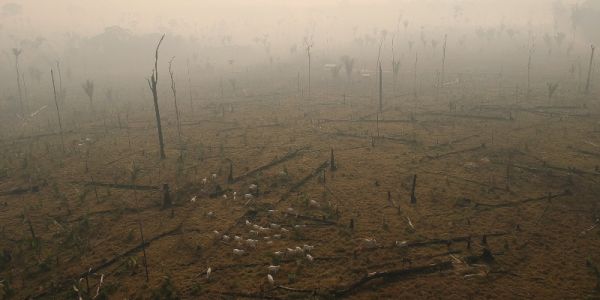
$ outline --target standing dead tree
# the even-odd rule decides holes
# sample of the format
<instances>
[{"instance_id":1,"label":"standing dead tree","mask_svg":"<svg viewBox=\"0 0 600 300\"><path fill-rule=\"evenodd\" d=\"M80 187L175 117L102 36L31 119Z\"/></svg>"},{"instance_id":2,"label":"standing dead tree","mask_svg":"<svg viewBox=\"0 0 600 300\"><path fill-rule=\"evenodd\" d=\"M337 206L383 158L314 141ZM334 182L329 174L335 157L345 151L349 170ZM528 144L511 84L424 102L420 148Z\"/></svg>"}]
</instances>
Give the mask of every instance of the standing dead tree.
<instances>
[{"instance_id":1,"label":"standing dead tree","mask_svg":"<svg viewBox=\"0 0 600 300\"><path fill-rule=\"evenodd\" d=\"M553 83L547 82L548 94L548 101L551 102L552 98L552 97L557 89L559 84L558 82Z\"/></svg>"},{"instance_id":2,"label":"standing dead tree","mask_svg":"<svg viewBox=\"0 0 600 300\"><path fill-rule=\"evenodd\" d=\"M24 118L24 109L22 96L21 79L19 67L19 57L22 52L22 49L14 48L12 50L13 54L15 57L15 66L16 70L17 82L19 98L20 112L22 117L23 116Z\"/></svg>"},{"instance_id":3,"label":"standing dead tree","mask_svg":"<svg viewBox=\"0 0 600 300\"><path fill-rule=\"evenodd\" d=\"M58 123L59 125L59 133L60 135L62 148L63 152L65 151L63 133L62 125L61 120L60 111L58 103L58 99L56 89L54 75L52 68L51 70L51 76L53 88L54 97L54 101L56 106Z\"/></svg>"},{"instance_id":4,"label":"standing dead tree","mask_svg":"<svg viewBox=\"0 0 600 300\"><path fill-rule=\"evenodd\" d=\"M311 92L311 49L313 46L312 36L311 38L305 37L305 39L304 40L307 54L308 64L308 97L310 100Z\"/></svg>"},{"instance_id":5,"label":"standing dead tree","mask_svg":"<svg viewBox=\"0 0 600 300\"><path fill-rule=\"evenodd\" d=\"M394 94L396 93L396 89L397 83L400 67L400 63L399 59L397 62L395 55L394 46L394 38L392 38L391 50L392 52L392 60L393 80L393 90Z\"/></svg>"},{"instance_id":6,"label":"standing dead tree","mask_svg":"<svg viewBox=\"0 0 600 300\"><path fill-rule=\"evenodd\" d=\"M414 84L413 89L414 97L416 100L417 96L417 71L418 57L418 53L415 54L414 71Z\"/></svg>"},{"instance_id":7,"label":"standing dead tree","mask_svg":"<svg viewBox=\"0 0 600 300\"><path fill-rule=\"evenodd\" d=\"M188 88L190 107L190 113L194 114L193 113L193 100L192 89L191 78L190 67L189 58L187 61L187 66L188 84Z\"/></svg>"},{"instance_id":8,"label":"standing dead tree","mask_svg":"<svg viewBox=\"0 0 600 300\"><path fill-rule=\"evenodd\" d=\"M166 156L164 150L164 146L162 128L161 124L160 113L158 103L157 87L158 79L158 72L157 68L158 60L158 54L159 48L165 36L164 33L158 43L155 52L155 61L154 68L152 71L151 77L147 79L148 84L153 96L156 119L160 151L160 158L165 160Z\"/></svg>"},{"instance_id":9,"label":"standing dead tree","mask_svg":"<svg viewBox=\"0 0 600 300\"><path fill-rule=\"evenodd\" d=\"M532 55L534 52L534 45L531 45L529 51L527 67L527 84L526 97L528 101L530 97L531 88L530 90L530 82Z\"/></svg>"},{"instance_id":10,"label":"standing dead tree","mask_svg":"<svg viewBox=\"0 0 600 300\"><path fill-rule=\"evenodd\" d=\"M417 200L415 194L416 184L417 176L418 175L414 174L412 183L411 194L411 204L416 204Z\"/></svg>"},{"instance_id":11,"label":"standing dead tree","mask_svg":"<svg viewBox=\"0 0 600 300\"><path fill-rule=\"evenodd\" d=\"M82 84L82 87L87 96L88 96L90 104L90 108L93 113L94 111L93 99L94 91L94 82L90 80L86 80L85 83Z\"/></svg>"},{"instance_id":12,"label":"standing dead tree","mask_svg":"<svg viewBox=\"0 0 600 300\"><path fill-rule=\"evenodd\" d=\"M378 113L381 114L383 110L383 86L382 82L383 80L382 76L383 76L382 70L381 57L381 51L384 40L382 39L379 46L378 57L377 61L378 79L379 99L379 106Z\"/></svg>"},{"instance_id":13,"label":"standing dead tree","mask_svg":"<svg viewBox=\"0 0 600 300\"><path fill-rule=\"evenodd\" d=\"M172 69L172 64L175 58L176 57L172 57L172 58L169 62L169 72L171 80L171 89L173 94L175 111L176 111L176 119L177 123L178 137L181 143L181 129L180 114L178 109L177 98L176 87L174 77L174 73Z\"/></svg>"},{"instance_id":14,"label":"standing dead tree","mask_svg":"<svg viewBox=\"0 0 600 300\"><path fill-rule=\"evenodd\" d=\"M447 46L447 34L444 35L443 51L442 60L441 73L439 87L442 88L443 88L444 84L445 70L446 50Z\"/></svg>"},{"instance_id":15,"label":"standing dead tree","mask_svg":"<svg viewBox=\"0 0 600 300\"><path fill-rule=\"evenodd\" d=\"M148 264L146 252L146 242L143 235L143 228L142 223L143 222L139 221L139 225L141 238L142 242L143 258L145 273L146 282L150 281L149 280L148 268Z\"/></svg>"},{"instance_id":16,"label":"standing dead tree","mask_svg":"<svg viewBox=\"0 0 600 300\"><path fill-rule=\"evenodd\" d=\"M348 56L343 56L341 59L344 65L344 69L345 69L348 81L349 82L351 81L352 71L353 73L354 62L355 62L353 58L351 58Z\"/></svg>"},{"instance_id":17,"label":"standing dead tree","mask_svg":"<svg viewBox=\"0 0 600 300\"><path fill-rule=\"evenodd\" d=\"M587 80L585 89L585 93L588 94L591 80L592 71L594 54L595 50L595 46L593 45L591 45L591 52L589 64Z\"/></svg>"}]
</instances>

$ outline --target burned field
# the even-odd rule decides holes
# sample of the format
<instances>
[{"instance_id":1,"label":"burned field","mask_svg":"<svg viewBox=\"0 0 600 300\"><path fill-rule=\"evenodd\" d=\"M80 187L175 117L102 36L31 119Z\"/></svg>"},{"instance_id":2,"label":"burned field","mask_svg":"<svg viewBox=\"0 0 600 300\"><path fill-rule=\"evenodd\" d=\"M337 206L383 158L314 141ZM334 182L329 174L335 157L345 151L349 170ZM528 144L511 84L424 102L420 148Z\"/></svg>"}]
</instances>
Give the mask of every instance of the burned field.
<instances>
[{"instance_id":1,"label":"burned field","mask_svg":"<svg viewBox=\"0 0 600 300\"><path fill-rule=\"evenodd\" d=\"M600 139L597 120L600 109L587 95L563 105L560 99L547 106L547 99L489 101L465 97L449 106L434 87L420 95L388 96L379 114L376 101L359 85L346 95L332 95L315 90L309 99L296 92L238 96L196 100L194 110L163 116L166 159L159 159L153 113L150 109L129 112L126 121L123 115L83 122L63 133L64 151L59 134L4 135L2 142L2 176L0 180L1 268L3 294L19 299L69 298L73 297L96 298L333 298L581 298L598 296L600 254L598 190L600 155ZM446 87L441 94L459 93L462 87ZM493 88L484 84L482 93L492 93Z\"/></svg>"}]
</instances>

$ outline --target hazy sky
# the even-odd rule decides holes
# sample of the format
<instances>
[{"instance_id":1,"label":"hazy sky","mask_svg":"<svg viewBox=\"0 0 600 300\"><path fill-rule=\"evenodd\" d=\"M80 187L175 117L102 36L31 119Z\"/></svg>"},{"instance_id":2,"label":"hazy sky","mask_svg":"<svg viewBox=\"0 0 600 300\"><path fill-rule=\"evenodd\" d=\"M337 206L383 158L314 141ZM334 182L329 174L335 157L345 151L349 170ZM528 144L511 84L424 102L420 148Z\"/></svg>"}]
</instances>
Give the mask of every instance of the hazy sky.
<instances>
[{"instance_id":1,"label":"hazy sky","mask_svg":"<svg viewBox=\"0 0 600 300\"><path fill-rule=\"evenodd\" d=\"M318 26L326 18L346 24L351 21L356 24L380 27L397 23L399 16L416 24L438 24L451 21L457 15L473 23L522 23L530 19L536 22L551 22L553 0L342 0L178 0L162 1L140 0L1 0L2 13L0 17L0 23L3 28L26 33L38 32L45 35L66 32L89 34L101 32L107 26L118 25L137 32L173 31L182 34L201 32L217 24L225 26L250 28L254 30L266 30L284 20L298 21L298 26L306 26L312 22ZM563 2L572 4L575 0Z\"/></svg>"}]
</instances>

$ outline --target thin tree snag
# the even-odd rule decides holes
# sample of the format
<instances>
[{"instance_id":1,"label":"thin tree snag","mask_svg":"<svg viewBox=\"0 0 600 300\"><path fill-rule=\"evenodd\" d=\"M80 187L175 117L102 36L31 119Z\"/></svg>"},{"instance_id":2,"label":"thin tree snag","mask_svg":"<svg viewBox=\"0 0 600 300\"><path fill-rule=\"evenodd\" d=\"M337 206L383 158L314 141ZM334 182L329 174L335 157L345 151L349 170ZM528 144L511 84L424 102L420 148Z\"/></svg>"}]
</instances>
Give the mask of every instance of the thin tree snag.
<instances>
[{"instance_id":1,"label":"thin tree snag","mask_svg":"<svg viewBox=\"0 0 600 300\"><path fill-rule=\"evenodd\" d=\"M234 183L239 182L239 181L254 175L273 166L289 160L293 158L299 154L302 151L309 149L309 147L304 147L290 152L283 156L283 157L276 159L271 162L267 164L257 168L239 176L233 178L232 182L230 183Z\"/></svg>"},{"instance_id":2,"label":"thin tree snag","mask_svg":"<svg viewBox=\"0 0 600 300\"><path fill-rule=\"evenodd\" d=\"M181 144L181 126L180 115L177 102L177 93L176 86L174 78L174 73L172 69L172 64L175 58L176 57L172 57L172 58L169 62L169 73L171 81L171 88L173 96L174 101L174 105L176 113L177 128L178 132L178 137Z\"/></svg>"},{"instance_id":3,"label":"thin tree snag","mask_svg":"<svg viewBox=\"0 0 600 300\"><path fill-rule=\"evenodd\" d=\"M330 159L330 169L331 171L335 171L337 168L335 161L334 153L333 148L331 148Z\"/></svg>"},{"instance_id":4,"label":"thin tree snag","mask_svg":"<svg viewBox=\"0 0 600 300\"><path fill-rule=\"evenodd\" d=\"M230 159L229 161L229 170L228 177L227 181L229 185L230 184L234 183L233 172L233 163Z\"/></svg>"},{"instance_id":5,"label":"thin tree snag","mask_svg":"<svg viewBox=\"0 0 600 300\"><path fill-rule=\"evenodd\" d=\"M442 61L441 72L439 88L442 88L442 90L444 86L445 72L445 62L446 58L447 40L447 34L445 34L444 37L443 50Z\"/></svg>"},{"instance_id":6,"label":"thin tree snag","mask_svg":"<svg viewBox=\"0 0 600 300\"><path fill-rule=\"evenodd\" d=\"M307 55L308 63L308 98L310 101L311 93L311 49L313 46L312 36L310 39L307 37L304 42L305 42L306 51Z\"/></svg>"},{"instance_id":7,"label":"thin tree snag","mask_svg":"<svg viewBox=\"0 0 600 300\"><path fill-rule=\"evenodd\" d=\"M475 208L479 208L484 210L488 210L493 209L505 207L517 206L531 202L546 200L550 200L556 198L567 196L572 194L570 190L566 190L561 193L555 194L549 195L551 196L546 195L538 197L533 198L529 198L516 201L502 203L496 204L490 204L486 203L474 202Z\"/></svg>"},{"instance_id":8,"label":"thin tree snag","mask_svg":"<svg viewBox=\"0 0 600 300\"><path fill-rule=\"evenodd\" d=\"M19 57L22 52L22 49L14 48L12 50L13 54L15 57L15 64L17 80L20 111L22 117L25 117L25 114L23 102L23 94L21 84L21 77L19 67Z\"/></svg>"},{"instance_id":9,"label":"thin tree snag","mask_svg":"<svg viewBox=\"0 0 600 300\"><path fill-rule=\"evenodd\" d=\"M143 255L146 281L147 282L149 281L148 266L146 251L146 244L144 240L142 223L140 220L139 224L141 240L142 240L142 247Z\"/></svg>"},{"instance_id":10,"label":"thin tree snag","mask_svg":"<svg viewBox=\"0 0 600 300\"><path fill-rule=\"evenodd\" d=\"M162 190L163 192L163 200L162 209L170 208L173 205L170 193L170 189L168 184L164 183L163 186Z\"/></svg>"},{"instance_id":11,"label":"thin tree snag","mask_svg":"<svg viewBox=\"0 0 600 300\"><path fill-rule=\"evenodd\" d=\"M58 123L59 125L59 132L61 140L62 150L64 154L65 151L65 147L63 133L62 124L58 102L58 99L55 85L54 74L52 68L51 70L51 76L53 88L54 100L56 106Z\"/></svg>"},{"instance_id":12,"label":"thin tree snag","mask_svg":"<svg viewBox=\"0 0 600 300\"><path fill-rule=\"evenodd\" d=\"M280 203L288 198L290 194L296 191L314 177L320 174L323 170L329 166L329 161L327 160L322 163L315 169L309 174L302 179L291 187L287 192L282 195L279 201Z\"/></svg>"},{"instance_id":13,"label":"thin tree snag","mask_svg":"<svg viewBox=\"0 0 600 300\"><path fill-rule=\"evenodd\" d=\"M411 192L411 204L416 204L417 200L415 195L416 183L417 176L416 173L413 177Z\"/></svg>"},{"instance_id":14,"label":"thin tree snag","mask_svg":"<svg viewBox=\"0 0 600 300\"><path fill-rule=\"evenodd\" d=\"M396 280L402 278L416 275L429 274L449 270L453 268L453 265L451 261L446 261L444 262L412 268L369 273L359 280L342 289L332 291L332 294L339 296L345 296L350 294L358 289L370 281L381 278L387 280Z\"/></svg>"},{"instance_id":15,"label":"thin tree snag","mask_svg":"<svg viewBox=\"0 0 600 300\"><path fill-rule=\"evenodd\" d=\"M165 36L164 34L163 34L157 45L155 52L155 61L154 68L152 71L151 77L146 79L151 90L153 97L155 111L157 128L159 141L160 153L160 158L165 160L166 156L164 150L164 146L162 129L159 109L158 102L157 85L158 81L158 70L157 66L158 62L158 56L159 48Z\"/></svg>"},{"instance_id":16,"label":"thin tree snag","mask_svg":"<svg viewBox=\"0 0 600 300\"><path fill-rule=\"evenodd\" d=\"M589 90L590 86L592 72L593 66L593 61L595 49L595 45L591 45L591 52L589 64L587 79L585 89L585 93L586 95L589 94Z\"/></svg>"}]
</instances>

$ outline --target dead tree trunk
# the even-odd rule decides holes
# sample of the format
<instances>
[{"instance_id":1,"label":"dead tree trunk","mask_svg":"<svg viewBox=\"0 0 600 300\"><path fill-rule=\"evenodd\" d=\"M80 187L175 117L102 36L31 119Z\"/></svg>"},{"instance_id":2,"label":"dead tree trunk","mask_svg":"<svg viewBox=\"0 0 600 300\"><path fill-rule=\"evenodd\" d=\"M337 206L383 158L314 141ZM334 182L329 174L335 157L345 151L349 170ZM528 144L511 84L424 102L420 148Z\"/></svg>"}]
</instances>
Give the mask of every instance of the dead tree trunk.
<instances>
[{"instance_id":1,"label":"dead tree trunk","mask_svg":"<svg viewBox=\"0 0 600 300\"><path fill-rule=\"evenodd\" d=\"M414 72L414 84L413 89L414 97L416 100L417 96L417 71L418 57L418 53L415 54Z\"/></svg>"},{"instance_id":2,"label":"dead tree trunk","mask_svg":"<svg viewBox=\"0 0 600 300\"><path fill-rule=\"evenodd\" d=\"M142 247L144 259L144 266L145 270L146 282L150 281L149 280L148 268L147 264L146 247L146 243L144 239L143 233L143 229L141 221L139 223L141 239L142 239Z\"/></svg>"},{"instance_id":3,"label":"dead tree trunk","mask_svg":"<svg viewBox=\"0 0 600 300\"><path fill-rule=\"evenodd\" d=\"M54 101L56 106L58 123L59 125L59 132L61 139L61 143L63 152L64 154L65 149L64 142L62 125L61 121L60 110L59 108L57 94L55 85L54 74L52 68L51 71L51 76L53 88L54 97Z\"/></svg>"},{"instance_id":4,"label":"dead tree trunk","mask_svg":"<svg viewBox=\"0 0 600 300\"><path fill-rule=\"evenodd\" d=\"M588 94L591 80L592 71L594 54L595 50L595 46L593 45L591 45L591 54L589 64L587 80L585 89L585 93Z\"/></svg>"},{"instance_id":5,"label":"dead tree trunk","mask_svg":"<svg viewBox=\"0 0 600 300\"><path fill-rule=\"evenodd\" d=\"M190 69L189 58L187 61L188 85L189 93L190 110L190 113L193 114L193 102L192 87L191 80Z\"/></svg>"},{"instance_id":6,"label":"dead tree trunk","mask_svg":"<svg viewBox=\"0 0 600 300\"><path fill-rule=\"evenodd\" d=\"M157 68L158 58L158 54L159 48L165 36L164 34L163 34L157 45L155 52L155 64L150 78L147 78L147 81L152 92L154 104L158 134L160 151L160 158L165 160L166 156L164 150L164 146L162 128L161 124L160 113L158 103L157 87L158 79L158 72Z\"/></svg>"},{"instance_id":7,"label":"dead tree trunk","mask_svg":"<svg viewBox=\"0 0 600 300\"><path fill-rule=\"evenodd\" d=\"M527 82L526 99L529 100L530 96L530 81L531 69L532 55L534 50L532 46L529 50L528 62L527 67Z\"/></svg>"},{"instance_id":8,"label":"dead tree trunk","mask_svg":"<svg viewBox=\"0 0 600 300\"><path fill-rule=\"evenodd\" d=\"M171 80L171 88L173 95L174 99L174 103L176 114L177 127L178 133L178 137L181 143L181 127L180 116L178 108L177 99L176 87L174 79L174 73L172 69L172 63L175 57L173 57L169 62L169 72Z\"/></svg>"},{"instance_id":9,"label":"dead tree trunk","mask_svg":"<svg viewBox=\"0 0 600 300\"><path fill-rule=\"evenodd\" d=\"M172 206L172 202L171 198L169 185L165 183L164 185L163 183L163 204L162 208L164 209L168 208Z\"/></svg>"},{"instance_id":10,"label":"dead tree trunk","mask_svg":"<svg viewBox=\"0 0 600 300\"><path fill-rule=\"evenodd\" d=\"M306 48L306 55L308 58L308 99L310 99L310 61L311 57L310 54L310 50L312 47L313 46L312 37L308 38L307 36L304 41Z\"/></svg>"},{"instance_id":11,"label":"dead tree trunk","mask_svg":"<svg viewBox=\"0 0 600 300\"><path fill-rule=\"evenodd\" d=\"M411 204L416 204L417 199L416 198L415 194L416 184L417 175L415 174L413 177L412 187L411 192Z\"/></svg>"},{"instance_id":12,"label":"dead tree trunk","mask_svg":"<svg viewBox=\"0 0 600 300\"><path fill-rule=\"evenodd\" d=\"M18 60L19 56L22 52L22 49L18 49L14 48L12 50L15 57L15 64L17 80L18 89L19 97L19 103L21 116L24 118L24 110L22 92L21 84L21 80Z\"/></svg>"},{"instance_id":13,"label":"dead tree trunk","mask_svg":"<svg viewBox=\"0 0 600 300\"><path fill-rule=\"evenodd\" d=\"M447 35L446 33L444 37L443 52L442 61L441 72L439 88L443 88L444 86L445 68L446 53L447 41Z\"/></svg>"},{"instance_id":14,"label":"dead tree trunk","mask_svg":"<svg viewBox=\"0 0 600 300\"><path fill-rule=\"evenodd\" d=\"M330 169L331 171L335 171L337 168L337 164L336 166L335 160L333 148L331 148L330 163Z\"/></svg>"},{"instance_id":15,"label":"dead tree trunk","mask_svg":"<svg viewBox=\"0 0 600 300\"><path fill-rule=\"evenodd\" d=\"M229 166L228 183L230 184L234 183L233 172L233 165L232 161L229 161Z\"/></svg>"},{"instance_id":16,"label":"dead tree trunk","mask_svg":"<svg viewBox=\"0 0 600 300\"><path fill-rule=\"evenodd\" d=\"M379 76L379 113L381 114L383 111L383 85L382 83L383 79L382 75L383 77L381 62L379 62L379 66L378 70Z\"/></svg>"}]
</instances>

